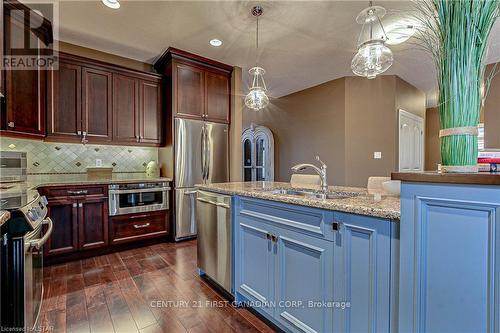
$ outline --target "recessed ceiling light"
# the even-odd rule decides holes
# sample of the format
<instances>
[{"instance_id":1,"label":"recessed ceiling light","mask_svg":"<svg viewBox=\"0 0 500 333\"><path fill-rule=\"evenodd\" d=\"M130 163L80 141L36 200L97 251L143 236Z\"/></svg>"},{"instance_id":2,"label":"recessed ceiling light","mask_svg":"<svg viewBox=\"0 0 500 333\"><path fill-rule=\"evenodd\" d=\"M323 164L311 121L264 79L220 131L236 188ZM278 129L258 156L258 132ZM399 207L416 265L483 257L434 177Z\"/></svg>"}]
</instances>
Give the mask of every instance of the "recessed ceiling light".
<instances>
[{"instance_id":1,"label":"recessed ceiling light","mask_svg":"<svg viewBox=\"0 0 500 333\"><path fill-rule=\"evenodd\" d=\"M215 46L213 47L218 47L222 45L224 43L220 40L215 38L213 39L212 39L209 41L210 45Z\"/></svg>"},{"instance_id":2,"label":"recessed ceiling light","mask_svg":"<svg viewBox=\"0 0 500 333\"><path fill-rule=\"evenodd\" d=\"M118 0L102 0L102 3L108 7L113 9L117 9L120 8L120 4Z\"/></svg>"}]
</instances>

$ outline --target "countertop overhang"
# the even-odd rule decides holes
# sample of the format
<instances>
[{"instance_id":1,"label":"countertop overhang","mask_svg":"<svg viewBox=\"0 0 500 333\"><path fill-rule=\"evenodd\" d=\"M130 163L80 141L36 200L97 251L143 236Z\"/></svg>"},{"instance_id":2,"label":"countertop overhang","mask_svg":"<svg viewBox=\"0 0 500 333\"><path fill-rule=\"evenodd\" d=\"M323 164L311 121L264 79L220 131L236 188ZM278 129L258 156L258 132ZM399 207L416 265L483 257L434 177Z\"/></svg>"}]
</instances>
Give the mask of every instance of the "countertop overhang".
<instances>
[{"instance_id":1,"label":"countertop overhang","mask_svg":"<svg viewBox=\"0 0 500 333\"><path fill-rule=\"evenodd\" d=\"M390 175L393 180L399 180L405 182L413 182L436 183L462 184L479 185L500 185L500 174L494 173L451 173L429 172L418 172L414 173L408 172L395 172Z\"/></svg>"},{"instance_id":2,"label":"countertop overhang","mask_svg":"<svg viewBox=\"0 0 500 333\"><path fill-rule=\"evenodd\" d=\"M385 195L378 193L369 193L366 188L330 186L328 191L355 192L360 194L352 197L331 199L322 199L292 195L271 193L272 189L297 188L289 183L277 182L236 182L232 183L199 184L195 186L200 190L204 190L229 195L235 195L254 198L318 208L369 216L400 221L400 201L399 197ZM318 186L308 186L307 189L320 190Z\"/></svg>"}]
</instances>

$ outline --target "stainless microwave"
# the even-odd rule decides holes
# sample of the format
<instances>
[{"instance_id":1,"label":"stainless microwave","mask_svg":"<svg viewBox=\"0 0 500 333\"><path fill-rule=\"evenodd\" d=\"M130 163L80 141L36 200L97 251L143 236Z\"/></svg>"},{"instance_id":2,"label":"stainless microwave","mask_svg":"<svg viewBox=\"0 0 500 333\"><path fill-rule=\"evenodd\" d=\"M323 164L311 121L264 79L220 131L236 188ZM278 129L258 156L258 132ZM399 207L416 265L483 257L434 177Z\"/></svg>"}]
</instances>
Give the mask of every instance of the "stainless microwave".
<instances>
[{"instance_id":1,"label":"stainless microwave","mask_svg":"<svg viewBox=\"0 0 500 333\"><path fill-rule=\"evenodd\" d=\"M168 201L170 188L166 182L155 182L151 183L116 184L109 185L108 191L109 197L109 215L113 216L118 215L165 210L169 208L169 203Z\"/></svg>"}]
</instances>

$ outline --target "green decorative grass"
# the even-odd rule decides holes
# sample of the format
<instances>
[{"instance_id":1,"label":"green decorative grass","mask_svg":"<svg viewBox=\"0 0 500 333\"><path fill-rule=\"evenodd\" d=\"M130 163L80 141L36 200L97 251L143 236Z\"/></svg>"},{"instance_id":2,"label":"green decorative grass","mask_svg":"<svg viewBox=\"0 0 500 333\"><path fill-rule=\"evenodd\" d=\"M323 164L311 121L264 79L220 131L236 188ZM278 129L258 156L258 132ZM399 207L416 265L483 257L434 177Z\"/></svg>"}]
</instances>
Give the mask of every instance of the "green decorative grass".
<instances>
[{"instance_id":1,"label":"green decorative grass","mask_svg":"<svg viewBox=\"0 0 500 333\"><path fill-rule=\"evenodd\" d=\"M481 89L482 85L488 85L491 80L484 80L485 68L484 59L492 26L499 15L500 7L500 0L423 0L414 2L418 14L416 16L420 23L420 32L416 37L420 45L424 46L431 54L435 62L438 86L439 102L438 107L442 129L459 127L478 126L482 101L485 96L481 91L488 91L488 86ZM477 136L469 135L455 135L441 138L441 157L443 166L471 166L477 164L478 149L477 144Z\"/></svg>"}]
</instances>

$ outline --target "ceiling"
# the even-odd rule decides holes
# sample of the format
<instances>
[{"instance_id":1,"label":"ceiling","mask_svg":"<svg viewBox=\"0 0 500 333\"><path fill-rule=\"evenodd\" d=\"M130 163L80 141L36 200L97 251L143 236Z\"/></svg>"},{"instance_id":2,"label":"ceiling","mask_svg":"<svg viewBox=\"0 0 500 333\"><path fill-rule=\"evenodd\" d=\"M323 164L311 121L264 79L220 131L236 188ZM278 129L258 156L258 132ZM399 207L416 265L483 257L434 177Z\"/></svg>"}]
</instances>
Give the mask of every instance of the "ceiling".
<instances>
[{"instance_id":1,"label":"ceiling","mask_svg":"<svg viewBox=\"0 0 500 333\"><path fill-rule=\"evenodd\" d=\"M354 20L358 12L368 5L366 1L167 1L121 0L121 9L113 10L106 7L99 1L61 1L59 8L60 27L59 32L61 40L142 61L151 63L170 46L205 56L247 70L257 62L268 71L265 77L271 97L279 97L344 76L351 75L350 62L354 54L360 27ZM435 87L432 62L429 57L410 42L392 47L395 61L387 74L395 74L427 93L429 106L435 104ZM383 5L388 11L384 23L390 23L411 10L413 4L409 1L377 1L376 5ZM500 22L496 22L491 38L492 42L488 56L488 63L500 61ZM260 46L257 53L255 47L255 20L250 13L250 7L260 3L264 8L264 13L260 20ZM216 48L208 44L213 37L223 40L223 46Z\"/></svg>"}]
</instances>

